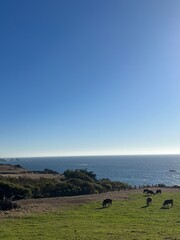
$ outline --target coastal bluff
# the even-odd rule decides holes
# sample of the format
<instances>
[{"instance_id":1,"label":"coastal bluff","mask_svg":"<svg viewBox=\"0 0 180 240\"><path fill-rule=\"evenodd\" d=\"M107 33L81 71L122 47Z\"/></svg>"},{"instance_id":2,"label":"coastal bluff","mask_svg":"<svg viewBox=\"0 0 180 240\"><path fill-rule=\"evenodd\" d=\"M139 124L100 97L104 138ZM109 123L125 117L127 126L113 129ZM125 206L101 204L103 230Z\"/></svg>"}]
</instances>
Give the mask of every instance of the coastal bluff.
<instances>
[{"instance_id":1,"label":"coastal bluff","mask_svg":"<svg viewBox=\"0 0 180 240\"><path fill-rule=\"evenodd\" d=\"M17 164L18 165L8 164L0 163L0 176L7 177L21 177L36 178L42 178L40 177L47 178L56 178L61 175L60 174L54 171L47 169L42 170L44 171L30 171L24 168L21 165Z\"/></svg>"}]
</instances>

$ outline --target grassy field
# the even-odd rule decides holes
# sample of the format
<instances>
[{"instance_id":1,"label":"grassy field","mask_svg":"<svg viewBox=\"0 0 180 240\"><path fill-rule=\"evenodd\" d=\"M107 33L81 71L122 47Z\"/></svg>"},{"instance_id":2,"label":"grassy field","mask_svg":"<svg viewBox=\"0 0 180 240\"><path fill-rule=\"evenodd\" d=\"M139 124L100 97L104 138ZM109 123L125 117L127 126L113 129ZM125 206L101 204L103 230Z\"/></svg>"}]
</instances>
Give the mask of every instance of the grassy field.
<instances>
[{"instance_id":1,"label":"grassy field","mask_svg":"<svg viewBox=\"0 0 180 240\"><path fill-rule=\"evenodd\" d=\"M125 240L128 239L139 240L143 239L150 240L174 240L180 239L180 192L172 193L173 192L160 195L153 196L153 203L148 207L145 206L146 197L141 194L130 194L129 199L113 201L113 205L107 208L101 209L101 202L96 202L80 205L82 206L70 206L64 209L58 210L54 213L39 213L27 215L19 217L15 217L0 219L0 239L7 240L47 240L65 239L69 240L94 239L100 240L121 239ZM174 207L165 209L162 208L163 200L170 198L174 198Z\"/></svg>"}]
</instances>

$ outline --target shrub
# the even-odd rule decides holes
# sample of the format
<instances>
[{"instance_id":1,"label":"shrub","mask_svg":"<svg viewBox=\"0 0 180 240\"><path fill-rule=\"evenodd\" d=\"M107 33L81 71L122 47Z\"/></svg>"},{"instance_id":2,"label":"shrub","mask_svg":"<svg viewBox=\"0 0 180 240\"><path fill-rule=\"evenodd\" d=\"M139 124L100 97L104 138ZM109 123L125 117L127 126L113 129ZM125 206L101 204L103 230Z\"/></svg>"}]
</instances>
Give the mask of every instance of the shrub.
<instances>
[{"instance_id":1,"label":"shrub","mask_svg":"<svg viewBox=\"0 0 180 240\"><path fill-rule=\"evenodd\" d=\"M5 198L1 200L0 201L0 210L3 211L10 210L14 208L15 209L19 207L19 205L16 205L18 204L12 202L10 199Z\"/></svg>"},{"instance_id":2,"label":"shrub","mask_svg":"<svg viewBox=\"0 0 180 240\"><path fill-rule=\"evenodd\" d=\"M91 177L91 172L86 171L88 170L82 170L78 169L76 170L66 170L64 173L64 175L66 179L72 178L81 179L86 181L90 181L93 182L94 180L95 179Z\"/></svg>"},{"instance_id":3,"label":"shrub","mask_svg":"<svg viewBox=\"0 0 180 240\"><path fill-rule=\"evenodd\" d=\"M1 181L0 184L0 195L3 196L7 196L5 197L9 198L13 195L21 195L25 198L26 197L31 197L31 190L23 187L19 185L13 183Z\"/></svg>"}]
</instances>

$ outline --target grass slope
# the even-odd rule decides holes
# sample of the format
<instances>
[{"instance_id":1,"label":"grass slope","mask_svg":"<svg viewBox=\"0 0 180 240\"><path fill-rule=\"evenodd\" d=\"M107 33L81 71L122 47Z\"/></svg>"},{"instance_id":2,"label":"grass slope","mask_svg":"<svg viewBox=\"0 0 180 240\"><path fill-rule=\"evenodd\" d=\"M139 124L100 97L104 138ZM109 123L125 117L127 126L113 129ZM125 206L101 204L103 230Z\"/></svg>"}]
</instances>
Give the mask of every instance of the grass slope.
<instances>
[{"instance_id":1,"label":"grass slope","mask_svg":"<svg viewBox=\"0 0 180 240\"><path fill-rule=\"evenodd\" d=\"M69 209L58 211L54 213L36 214L28 216L8 218L0 220L0 239L7 240L51 240L62 239L73 240L94 239L101 240L120 239L127 240L125 239L139 240L143 239L150 240L176 240L180 239L180 192L176 193L164 193L161 195L153 196L153 203L149 207L145 207L146 198L141 194L130 195L130 199L118 201L113 201L113 205L107 208L101 209L101 202L96 202L79 206L70 206ZM164 200L170 198L174 198L174 208L161 209Z\"/></svg>"}]
</instances>

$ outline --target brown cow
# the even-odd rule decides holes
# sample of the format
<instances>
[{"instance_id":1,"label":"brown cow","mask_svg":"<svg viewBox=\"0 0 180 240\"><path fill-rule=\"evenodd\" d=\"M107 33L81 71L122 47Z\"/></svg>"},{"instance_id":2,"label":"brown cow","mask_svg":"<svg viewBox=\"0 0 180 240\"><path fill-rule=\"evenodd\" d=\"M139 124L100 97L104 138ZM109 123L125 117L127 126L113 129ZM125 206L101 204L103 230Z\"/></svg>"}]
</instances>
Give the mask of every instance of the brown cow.
<instances>
[{"instance_id":1,"label":"brown cow","mask_svg":"<svg viewBox=\"0 0 180 240\"><path fill-rule=\"evenodd\" d=\"M150 197L149 196L146 200L147 205L148 207L151 202L152 204L152 198Z\"/></svg>"}]
</instances>

